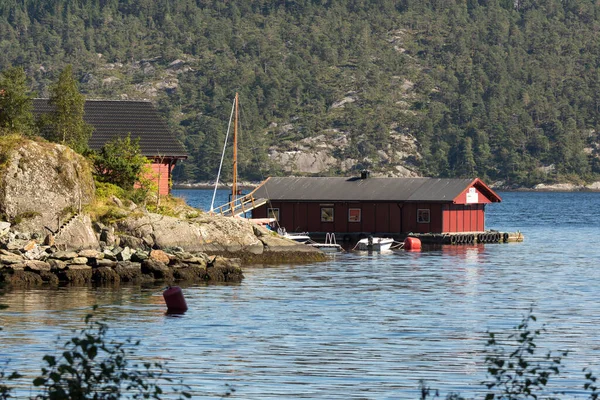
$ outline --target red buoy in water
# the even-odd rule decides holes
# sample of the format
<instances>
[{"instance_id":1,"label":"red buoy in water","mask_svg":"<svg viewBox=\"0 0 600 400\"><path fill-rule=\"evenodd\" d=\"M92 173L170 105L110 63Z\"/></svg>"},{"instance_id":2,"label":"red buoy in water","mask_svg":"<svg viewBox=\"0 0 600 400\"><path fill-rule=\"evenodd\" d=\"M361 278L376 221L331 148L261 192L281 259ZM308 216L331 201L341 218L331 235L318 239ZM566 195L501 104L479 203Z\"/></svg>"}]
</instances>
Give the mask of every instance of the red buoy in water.
<instances>
[{"instance_id":1,"label":"red buoy in water","mask_svg":"<svg viewBox=\"0 0 600 400\"><path fill-rule=\"evenodd\" d=\"M412 237L407 237L404 242L404 249L407 251L420 251L421 249L421 243L420 239Z\"/></svg>"},{"instance_id":2,"label":"red buoy in water","mask_svg":"<svg viewBox=\"0 0 600 400\"><path fill-rule=\"evenodd\" d=\"M177 286L170 286L163 292L163 296L169 312L185 312L188 308L184 297L181 288Z\"/></svg>"}]
</instances>

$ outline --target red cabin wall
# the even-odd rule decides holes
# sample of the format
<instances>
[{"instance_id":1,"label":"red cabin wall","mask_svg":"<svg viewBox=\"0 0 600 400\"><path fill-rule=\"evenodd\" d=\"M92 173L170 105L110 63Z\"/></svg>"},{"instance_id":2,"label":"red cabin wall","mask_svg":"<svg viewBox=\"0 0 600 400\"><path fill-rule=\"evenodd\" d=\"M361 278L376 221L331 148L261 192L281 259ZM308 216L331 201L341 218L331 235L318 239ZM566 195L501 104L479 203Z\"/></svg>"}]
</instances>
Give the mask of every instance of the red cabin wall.
<instances>
[{"instance_id":1,"label":"red cabin wall","mask_svg":"<svg viewBox=\"0 0 600 400\"><path fill-rule=\"evenodd\" d=\"M443 227L442 232L448 233L459 232L477 232L485 230L485 204L475 204L469 205L457 204L443 205Z\"/></svg>"},{"instance_id":2,"label":"red cabin wall","mask_svg":"<svg viewBox=\"0 0 600 400\"><path fill-rule=\"evenodd\" d=\"M151 171L145 174L144 178L155 182L158 186L159 194L162 195L167 195L170 193L171 185L170 186L171 178L171 174L175 165L176 164L172 161L167 160L162 163L158 162L152 162L150 165ZM139 187L139 183L134 186Z\"/></svg>"}]
</instances>

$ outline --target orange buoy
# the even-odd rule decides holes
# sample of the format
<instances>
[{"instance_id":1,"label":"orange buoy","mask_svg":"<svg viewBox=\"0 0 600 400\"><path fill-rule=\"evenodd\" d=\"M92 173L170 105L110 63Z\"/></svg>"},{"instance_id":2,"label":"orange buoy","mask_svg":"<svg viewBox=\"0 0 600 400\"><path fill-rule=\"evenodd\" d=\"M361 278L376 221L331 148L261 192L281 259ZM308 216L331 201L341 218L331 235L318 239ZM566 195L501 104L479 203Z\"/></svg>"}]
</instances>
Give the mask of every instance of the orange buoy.
<instances>
[{"instance_id":1,"label":"orange buoy","mask_svg":"<svg viewBox=\"0 0 600 400\"><path fill-rule=\"evenodd\" d=\"M421 249L421 243L420 239L412 237L407 237L404 242L404 249L407 251L420 251Z\"/></svg>"},{"instance_id":2,"label":"orange buoy","mask_svg":"<svg viewBox=\"0 0 600 400\"><path fill-rule=\"evenodd\" d=\"M169 312L185 312L188 308L184 297L181 288L177 286L170 286L163 292L163 296Z\"/></svg>"}]
</instances>

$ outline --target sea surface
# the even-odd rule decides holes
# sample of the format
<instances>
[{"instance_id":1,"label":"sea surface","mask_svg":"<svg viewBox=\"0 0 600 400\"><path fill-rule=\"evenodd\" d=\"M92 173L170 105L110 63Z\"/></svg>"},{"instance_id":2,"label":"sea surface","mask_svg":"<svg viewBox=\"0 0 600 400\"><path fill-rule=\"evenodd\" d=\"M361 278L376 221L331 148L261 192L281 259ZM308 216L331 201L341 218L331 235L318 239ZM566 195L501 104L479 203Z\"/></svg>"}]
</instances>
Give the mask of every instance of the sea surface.
<instances>
[{"instance_id":1,"label":"sea surface","mask_svg":"<svg viewBox=\"0 0 600 400\"><path fill-rule=\"evenodd\" d=\"M144 286L72 287L12 290L0 298L9 308L0 312L0 363L10 360L8 370L18 369L30 379L39 373L43 354L56 354L56 341L64 342L96 303L99 307L98 316L110 323L112 337L121 340L130 337L142 340L136 354L139 359L166 361L174 376L190 385L194 398L221 398L230 386L235 389L232 399L420 399L419 382L440 390L441 396L453 392L482 398L486 373L484 361L488 332L507 334L532 309L540 325L546 325L538 344L541 352L569 350L561 366L562 373L551 388L567 393L561 398L584 398L584 366L600 374L600 193L546 193L500 192L503 202L486 206L486 228L524 233L524 243L446 246L415 253L396 251L388 254L346 253L317 264L246 267L241 285L181 285L190 309L183 315L166 315L161 285ZM174 192L193 205L208 209L212 191L180 190ZM33 392L23 379L18 392L21 398ZM227 191L220 194L227 202Z\"/></svg>"}]
</instances>

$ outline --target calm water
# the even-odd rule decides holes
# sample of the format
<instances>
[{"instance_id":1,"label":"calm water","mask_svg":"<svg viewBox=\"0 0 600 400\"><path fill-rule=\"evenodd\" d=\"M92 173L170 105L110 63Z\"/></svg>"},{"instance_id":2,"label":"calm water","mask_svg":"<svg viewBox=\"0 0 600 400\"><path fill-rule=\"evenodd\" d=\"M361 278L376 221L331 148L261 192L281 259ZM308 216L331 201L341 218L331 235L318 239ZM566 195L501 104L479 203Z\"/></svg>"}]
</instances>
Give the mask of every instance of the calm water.
<instances>
[{"instance_id":1,"label":"calm water","mask_svg":"<svg viewBox=\"0 0 600 400\"><path fill-rule=\"evenodd\" d=\"M11 365L30 376L38 372L42 355L52 351L57 335L68 336L94 303L101 306L100 314L112 324L112 334L121 339L130 336L142 339L139 357L167 361L171 369L193 387L194 397L220 398L227 382L236 389L233 398L254 399L314 398L325 399L416 399L421 378L445 394L452 391L472 396L480 392L485 373L483 362L487 330L499 332L515 326L532 305L537 318L548 326L541 345L553 350L569 350L562 378L556 381L556 387L569 392L568 398L582 395L584 365L600 373L600 303L598 299L600 276L600 193L501 193L504 203L487 206L487 228L524 232L525 243L470 246L446 246L439 250L416 253L397 252L387 255L345 254L320 264L245 268L245 279L241 285L183 286L190 310L183 316L167 316L159 287L126 286L119 288L75 288L14 290L0 299L11 307L1 313L0 360L11 359ZM206 191L177 191L191 203L205 204Z\"/></svg>"}]
</instances>

